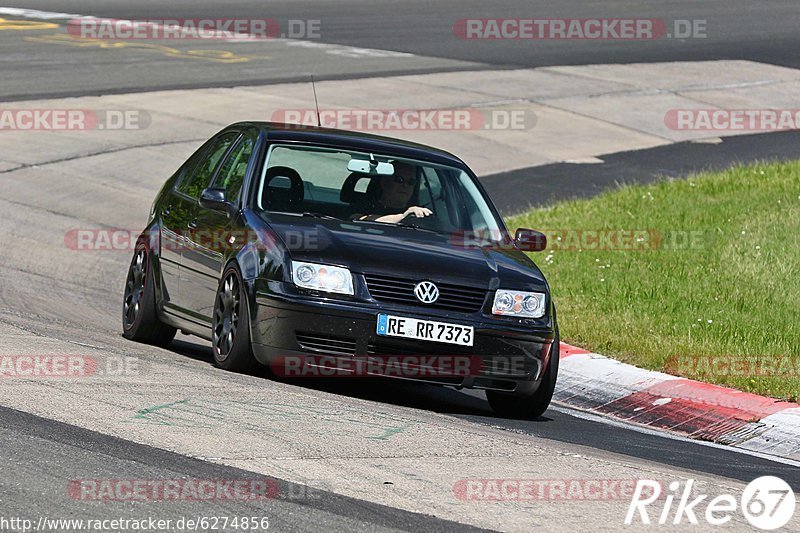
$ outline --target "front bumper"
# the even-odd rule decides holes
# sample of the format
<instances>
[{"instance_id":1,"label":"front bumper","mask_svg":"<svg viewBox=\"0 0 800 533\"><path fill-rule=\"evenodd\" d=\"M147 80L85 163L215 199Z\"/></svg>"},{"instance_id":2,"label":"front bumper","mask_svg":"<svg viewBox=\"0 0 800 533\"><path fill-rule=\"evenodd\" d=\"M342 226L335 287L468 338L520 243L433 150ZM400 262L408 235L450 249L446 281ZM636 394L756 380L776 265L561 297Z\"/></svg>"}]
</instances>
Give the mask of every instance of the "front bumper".
<instances>
[{"instance_id":1,"label":"front bumper","mask_svg":"<svg viewBox=\"0 0 800 533\"><path fill-rule=\"evenodd\" d=\"M252 336L254 355L260 363L274 367L287 357L308 356L351 363L355 360L384 361L395 356L425 356L479 359L480 364L472 366L468 373L456 375L433 375L417 372L376 374L397 378L458 387L495 390L529 395L538 387L552 348L554 326L548 317L535 326L522 321L492 318L481 314L467 315L399 305L392 305L335 298L322 298L300 293L291 294L283 292L285 286L281 284L272 291L254 293ZM474 343L471 347L377 335L377 316L382 313L474 326Z\"/></svg>"}]
</instances>

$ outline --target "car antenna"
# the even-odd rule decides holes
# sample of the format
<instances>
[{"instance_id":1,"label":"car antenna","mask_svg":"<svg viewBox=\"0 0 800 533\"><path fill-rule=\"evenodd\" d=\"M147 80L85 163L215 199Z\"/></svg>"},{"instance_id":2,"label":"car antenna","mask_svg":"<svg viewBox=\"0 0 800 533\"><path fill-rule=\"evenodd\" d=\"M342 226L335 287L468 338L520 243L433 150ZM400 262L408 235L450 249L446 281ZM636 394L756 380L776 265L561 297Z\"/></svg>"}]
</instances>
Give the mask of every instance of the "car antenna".
<instances>
[{"instance_id":1,"label":"car antenna","mask_svg":"<svg viewBox=\"0 0 800 533\"><path fill-rule=\"evenodd\" d=\"M318 123L318 127L321 127L320 113L315 86L314 78L313 74L310 75L312 86L312 88L314 96L316 113Z\"/></svg>"}]
</instances>

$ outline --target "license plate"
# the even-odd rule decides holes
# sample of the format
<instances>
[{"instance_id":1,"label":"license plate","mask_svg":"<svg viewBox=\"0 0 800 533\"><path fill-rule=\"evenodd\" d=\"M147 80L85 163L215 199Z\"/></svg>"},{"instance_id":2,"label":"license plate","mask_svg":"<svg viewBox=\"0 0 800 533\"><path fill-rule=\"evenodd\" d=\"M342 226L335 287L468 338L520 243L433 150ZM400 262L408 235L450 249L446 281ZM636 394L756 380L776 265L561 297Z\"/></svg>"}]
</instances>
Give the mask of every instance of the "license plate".
<instances>
[{"instance_id":1,"label":"license plate","mask_svg":"<svg viewBox=\"0 0 800 533\"><path fill-rule=\"evenodd\" d=\"M467 326L420 319L379 314L377 322L377 334L383 336L390 336L467 346L473 346L474 330L472 326Z\"/></svg>"}]
</instances>

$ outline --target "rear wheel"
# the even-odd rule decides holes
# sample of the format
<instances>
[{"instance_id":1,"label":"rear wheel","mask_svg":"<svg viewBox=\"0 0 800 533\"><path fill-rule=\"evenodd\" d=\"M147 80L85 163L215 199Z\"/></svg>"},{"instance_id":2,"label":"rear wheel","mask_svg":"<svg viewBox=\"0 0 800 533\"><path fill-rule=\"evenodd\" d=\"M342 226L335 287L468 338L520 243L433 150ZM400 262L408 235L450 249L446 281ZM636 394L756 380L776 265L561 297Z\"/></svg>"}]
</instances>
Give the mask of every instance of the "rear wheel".
<instances>
[{"instance_id":1,"label":"rear wheel","mask_svg":"<svg viewBox=\"0 0 800 533\"><path fill-rule=\"evenodd\" d=\"M229 266L225 271L218 289L215 302L212 324L212 339L214 359L216 366L227 370L239 372L252 371L259 365L253 356L249 328L249 312L244 287L240 273L236 266Z\"/></svg>"},{"instance_id":2,"label":"rear wheel","mask_svg":"<svg viewBox=\"0 0 800 533\"><path fill-rule=\"evenodd\" d=\"M487 400L494 411L499 415L511 418L531 419L540 417L547 409L551 402L555 387L558 373L560 351L558 329L556 332L547 367L539 387L535 392L529 395L522 396L494 391L486 391Z\"/></svg>"},{"instance_id":3,"label":"rear wheel","mask_svg":"<svg viewBox=\"0 0 800 533\"><path fill-rule=\"evenodd\" d=\"M163 323L159 318L156 309L154 279L150 255L145 245L141 244L136 249L129 270L124 291L122 320L123 326L123 336L135 341L163 346L169 345L176 333L176 329Z\"/></svg>"}]
</instances>

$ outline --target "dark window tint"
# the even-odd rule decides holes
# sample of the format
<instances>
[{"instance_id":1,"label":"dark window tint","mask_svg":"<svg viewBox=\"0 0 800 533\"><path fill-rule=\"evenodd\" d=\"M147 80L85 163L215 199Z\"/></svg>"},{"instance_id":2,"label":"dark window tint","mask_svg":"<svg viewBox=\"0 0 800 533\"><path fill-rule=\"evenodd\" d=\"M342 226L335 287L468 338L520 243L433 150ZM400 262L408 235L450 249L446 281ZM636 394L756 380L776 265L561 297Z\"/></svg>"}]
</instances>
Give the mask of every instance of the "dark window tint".
<instances>
[{"instance_id":1,"label":"dark window tint","mask_svg":"<svg viewBox=\"0 0 800 533\"><path fill-rule=\"evenodd\" d=\"M178 191L194 198L198 198L203 189L207 187L217 168L228 149L238 136L237 132L230 132L221 136L215 141L209 144L209 147L204 151L197 164L189 168L178 187Z\"/></svg>"},{"instance_id":2,"label":"dark window tint","mask_svg":"<svg viewBox=\"0 0 800 533\"><path fill-rule=\"evenodd\" d=\"M223 163L220 169L213 187L225 189L227 198L231 201L235 201L238 199L248 166L249 161L253 153L257 137L257 132L249 131L245 135L229 154Z\"/></svg>"}]
</instances>

